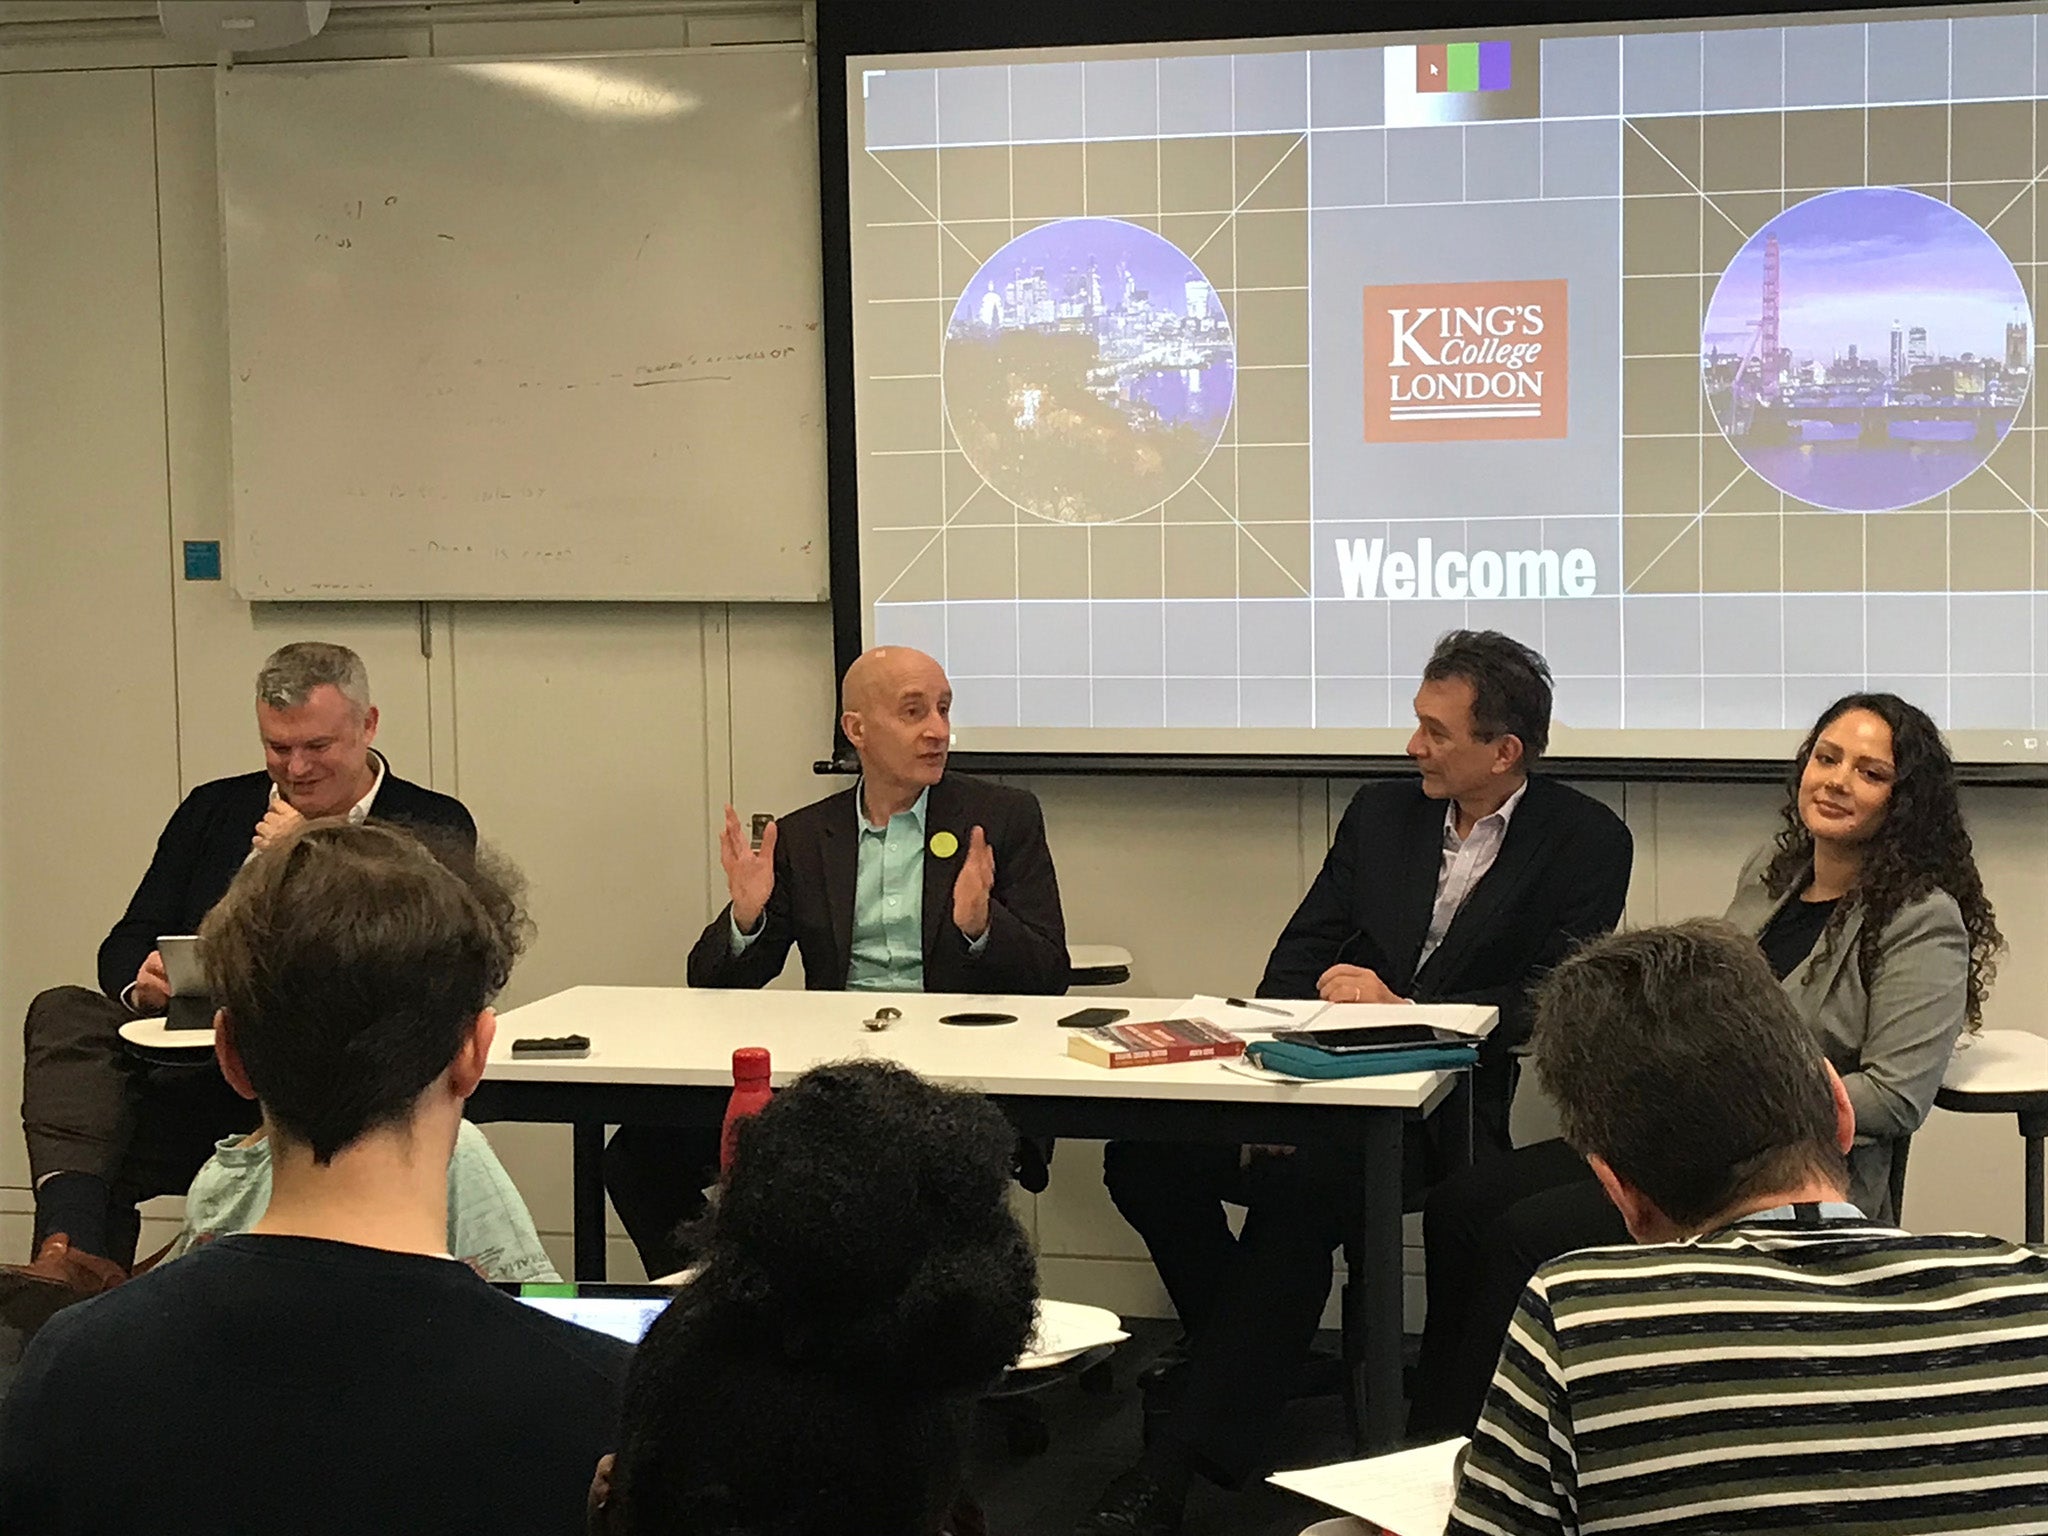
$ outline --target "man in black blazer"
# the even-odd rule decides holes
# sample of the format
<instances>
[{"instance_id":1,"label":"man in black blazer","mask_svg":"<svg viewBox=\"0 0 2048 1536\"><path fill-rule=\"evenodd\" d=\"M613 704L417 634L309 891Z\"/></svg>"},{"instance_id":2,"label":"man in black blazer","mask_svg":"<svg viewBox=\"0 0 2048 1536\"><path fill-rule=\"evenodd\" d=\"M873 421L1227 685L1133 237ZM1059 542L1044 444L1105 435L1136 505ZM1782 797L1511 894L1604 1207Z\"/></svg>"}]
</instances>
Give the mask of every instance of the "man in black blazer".
<instances>
[{"instance_id":1,"label":"man in black blazer","mask_svg":"<svg viewBox=\"0 0 2048 1536\"><path fill-rule=\"evenodd\" d=\"M761 987L781 974L792 944L801 952L807 989L1058 995L1066 990L1068 962L1057 881L1038 802L1026 791L947 773L952 687L935 659L906 647L882 647L857 658L844 679L842 728L861 761L860 783L771 823L754 849L730 805L720 847L731 900L700 935L687 960L687 981L695 987ZM606 1186L651 1276L681 1267L674 1231L703 1208L702 1188L716 1173L717 1137L712 1133L633 1126L616 1132L605 1152Z\"/></svg>"},{"instance_id":2,"label":"man in black blazer","mask_svg":"<svg viewBox=\"0 0 2048 1536\"><path fill-rule=\"evenodd\" d=\"M164 1012L171 992L157 944L159 935L193 933L251 854L303 820L327 817L398 822L474 849L475 822L459 800L398 778L372 746L379 725L364 665L354 652L339 645L305 642L285 646L267 658L256 679L256 712L266 769L200 784L175 809L130 903L98 949L99 992L70 985L36 996L26 1018L23 1117L36 1198L35 1252L43 1254L54 1234L65 1234L71 1254L94 1255L124 1269L133 1261L139 1201L160 1194L183 1192L220 1137L253 1126L253 1108L227 1085L208 1051L193 1066L149 1067L130 1056L117 1035L124 1021Z\"/></svg>"},{"instance_id":3,"label":"man in black blazer","mask_svg":"<svg viewBox=\"0 0 2048 1536\"><path fill-rule=\"evenodd\" d=\"M1273 947L1258 996L1336 1002L1463 1002L1497 1006L1501 1022L1483 1047L1473 1095L1481 1140L1505 1148L1513 1049L1529 1036L1528 985L1582 940L1612 929L1624 906L1632 861L1631 834L1610 810L1571 788L1527 772L1547 746L1551 703L1550 670L1537 653L1499 633L1458 631L1443 637L1428 663L1415 702L1418 726L1407 747L1420 781L1365 785L1347 808L1320 873ZM1152 1381L1163 1415L1142 1462L1113 1482L1080 1530L1088 1536L1163 1536L1176 1530L1192 1472L1235 1487L1257 1470L1328 1297L1332 1254L1356 1208L1355 1182L1338 1159L1296 1150L1112 1142L1105 1156L1105 1179L1116 1205L1145 1239L1188 1335L1186 1354ZM1223 1202L1246 1206L1241 1236L1231 1235Z\"/></svg>"}]
</instances>

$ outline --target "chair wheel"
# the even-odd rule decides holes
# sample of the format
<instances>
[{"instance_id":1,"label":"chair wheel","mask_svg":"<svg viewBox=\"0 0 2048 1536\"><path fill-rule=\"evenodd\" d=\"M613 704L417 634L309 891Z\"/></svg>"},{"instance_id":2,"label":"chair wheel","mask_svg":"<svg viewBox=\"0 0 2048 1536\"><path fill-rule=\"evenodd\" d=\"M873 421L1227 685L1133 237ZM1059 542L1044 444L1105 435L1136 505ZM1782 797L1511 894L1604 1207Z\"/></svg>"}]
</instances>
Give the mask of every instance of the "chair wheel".
<instances>
[{"instance_id":1,"label":"chair wheel","mask_svg":"<svg viewBox=\"0 0 2048 1536\"><path fill-rule=\"evenodd\" d=\"M1113 1369L1109 1361L1105 1360L1081 1372L1078 1378L1080 1388L1091 1395L1106 1396L1115 1391L1115 1381Z\"/></svg>"},{"instance_id":2,"label":"chair wheel","mask_svg":"<svg viewBox=\"0 0 2048 1536\"><path fill-rule=\"evenodd\" d=\"M1042 1455L1050 1448L1051 1440L1049 1428L1042 1419L1011 1419L1005 1426L1006 1445L1012 1455L1022 1457L1034 1457Z\"/></svg>"}]
</instances>

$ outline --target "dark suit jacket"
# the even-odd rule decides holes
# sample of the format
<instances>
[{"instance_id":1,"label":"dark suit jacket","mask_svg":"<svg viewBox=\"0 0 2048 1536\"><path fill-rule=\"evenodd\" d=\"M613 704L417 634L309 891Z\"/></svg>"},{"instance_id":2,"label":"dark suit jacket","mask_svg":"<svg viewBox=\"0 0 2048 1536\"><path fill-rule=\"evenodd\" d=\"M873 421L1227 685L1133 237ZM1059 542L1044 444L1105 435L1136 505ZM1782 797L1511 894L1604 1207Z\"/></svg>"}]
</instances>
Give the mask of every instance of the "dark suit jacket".
<instances>
[{"instance_id":1,"label":"dark suit jacket","mask_svg":"<svg viewBox=\"0 0 2048 1536\"><path fill-rule=\"evenodd\" d=\"M930 992L1058 995L1066 991L1068 964L1058 886L1039 804L1030 792L948 773L930 789L926 810L925 880L922 899L924 988ZM807 989L843 990L849 973L859 834L856 790L848 789L779 819L774 884L759 937L739 956L731 955L729 905L706 927L687 959L687 978L692 987L761 987L781 973L792 943L801 950ZM952 890L973 826L980 825L996 857L988 942L980 955L969 955L966 940L952 919ZM944 829L955 833L959 850L943 859L930 850L929 839Z\"/></svg>"},{"instance_id":2,"label":"dark suit jacket","mask_svg":"<svg viewBox=\"0 0 2048 1536\"><path fill-rule=\"evenodd\" d=\"M103 991L113 999L132 981L161 935L193 933L248 858L255 829L268 808L271 779L262 771L210 781L195 788L174 811L158 841L155 855L123 914L103 941L98 953L98 975ZM476 824L459 800L398 778L386 760L386 774L368 819L439 829L475 846Z\"/></svg>"},{"instance_id":3,"label":"dark suit jacket","mask_svg":"<svg viewBox=\"0 0 2048 1536\"><path fill-rule=\"evenodd\" d=\"M1373 969L1393 991L1419 1002L1460 1002L1496 1006L1501 1020L1482 1051L1481 1112L1504 1118L1508 1052L1529 1037L1528 986L1579 942L1612 929L1623 909L1632 865L1632 837L1609 809L1566 785L1531 777L1494 864L1469 895L1426 965L1415 965L1428 930L1441 864L1446 802L1427 798L1416 781L1367 784L1357 792L1342 819L1320 872L1270 954L1259 996L1313 999L1320 974L1340 962Z\"/></svg>"}]
</instances>

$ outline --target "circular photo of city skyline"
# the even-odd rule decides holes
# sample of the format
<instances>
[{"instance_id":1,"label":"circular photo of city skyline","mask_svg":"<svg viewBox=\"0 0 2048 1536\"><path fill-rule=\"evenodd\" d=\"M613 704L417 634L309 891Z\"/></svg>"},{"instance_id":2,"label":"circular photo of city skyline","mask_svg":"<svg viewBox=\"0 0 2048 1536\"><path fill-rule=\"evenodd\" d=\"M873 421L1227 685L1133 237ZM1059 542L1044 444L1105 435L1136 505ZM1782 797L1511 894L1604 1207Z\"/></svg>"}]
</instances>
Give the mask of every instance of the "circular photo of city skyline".
<instances>
[{"instance_id":1,"label":"circular photo of city skyline","mask_svg":"<svg viewBox=\"0 0 2048 1536\"><path fill-rule=\"evenodd\" d=\"M1705 315L1701 346L1702 381L1717 425L1748 466L1777 490L1821 508L1857 512L1896 510L1945 493L1979 467L2011 428L2031 382L2033 332L2025 292L2011 262L1981 227L1945 202L1900 188L1860 188L1819 194L1783 211L1749 239L1723 273Z\"/></svg>"},{"instance_id":2,"label":"circular photo of city skyline","mask_svg":"<svg viewBox=\"0 0 2048 1536\"><path fill-rule=\"evenodd\" d=\"M948 327L942 364L946 411L955 439L986 484L1025 512L1055 523L1106 523L1138 517L1185 487L1212 453L1224 430L1234 394L1234 340L1218 294L1191 257L1154 231L1118 219L1073 218L1042 225L1008 242L980 269L957 301Z\"/></svg>"}]
</instances>

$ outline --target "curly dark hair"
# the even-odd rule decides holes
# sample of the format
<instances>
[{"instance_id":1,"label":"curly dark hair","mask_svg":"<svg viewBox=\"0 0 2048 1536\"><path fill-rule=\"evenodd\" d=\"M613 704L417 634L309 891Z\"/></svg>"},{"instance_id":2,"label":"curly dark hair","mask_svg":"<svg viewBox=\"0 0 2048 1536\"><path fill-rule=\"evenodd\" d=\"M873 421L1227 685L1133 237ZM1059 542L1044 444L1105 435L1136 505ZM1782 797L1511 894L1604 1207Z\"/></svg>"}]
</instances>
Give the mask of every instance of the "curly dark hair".
<instances>
[{"instance_id":1,"label":"curly dark hair","mask_svg":"<svg viewBox=\"0 0 2048 1536\"><path fill-rule=\"evenodd\" d=\"M1850 913L1860 908L1865 914L1856 957L1866 988L1874 983L1882 963L1880 944L1885 928L1902 908L1938 889L1957 901L1970 943L1965 1026L1973 1032L1981 1026L1982 1003L1995 977L1996 959L2005 946L1974 859L1972 842L1961 813L1954 762L1938 728L1926 713L1893 694L1860 692L1845 695L1823 710L1793 761L1776 851L1765 873L1766 887L1775 898L1797 887L1812 871L1813 839L1800 814L1798 801L1801 779L1821 732L1847 712L1864 709L1884 720L1891 730L1895 774L1884 816L1865 849L1855 889L1833 910L1813 957L1815 966L1830 954Z\"/></svg>"},{"instance_id":2,"label":"curly dark hair","mask_svg":"<svg viewBox=\"0 0 2048 1536\"><path fill-rule=\"evenodd\" d=\"M641 1536L818 1536L859 1530L865 1536L926 1536L939 1527L958 1490L967 1407L1022 1352L1034 1324L1035 1258L1007 1197L1015 1130L985 1097L935 1085L894 1064L862 1060L820 1067L799 1078L738 1130L732 1167L719 1202L700 1232L703 1268L645 1335L629 1373L605 1529Z\"/></svg>"}]
</instances>

